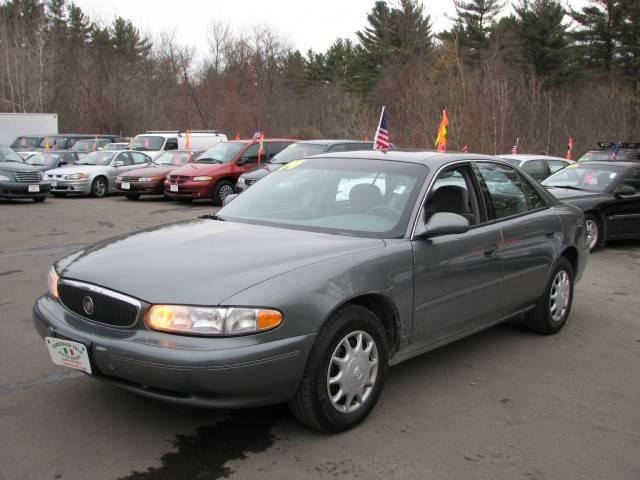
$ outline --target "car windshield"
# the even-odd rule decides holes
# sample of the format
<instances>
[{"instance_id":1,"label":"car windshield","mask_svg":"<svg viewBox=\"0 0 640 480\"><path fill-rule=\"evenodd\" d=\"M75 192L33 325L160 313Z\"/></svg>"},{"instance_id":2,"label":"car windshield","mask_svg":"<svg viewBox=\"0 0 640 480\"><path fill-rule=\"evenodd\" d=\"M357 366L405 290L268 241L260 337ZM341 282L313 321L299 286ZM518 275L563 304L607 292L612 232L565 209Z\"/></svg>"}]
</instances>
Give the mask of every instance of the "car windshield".
<instances>
[{"instance_id":1,"label":"car windshield","mask_svg":"<svg viewBox=\"0 0 640 480\"><path fill-rule=\"evenodd\" d=\"M574 164L572 164L553 174L541 183L546 187L558 187L597 192L603 192L622 174L622 168L614 165Z\"/></svg>"},{"instance_id":2,"label":"car windshield","mask_svg":"<svg viewBox=\"0 0 640 480\"><path fill-rule=\"evenodd\" d=\"M102 151L98 152L93 152L85 156L76 162L74 163L77 165L108 165L116 154L118 152L109 152Z\"/></svg>"},{"instance_id":3,"label":"car windshield","mask_svg":"<svg viewBox=\"0 0 640 480\"><path fill-rule=\"evenodd\" d=\"M299 142L290 145L272 158L270 163L281 164L285 164L297 159L305 158L314 155L324 152L327 146L323 144L308 143Z\"/></svg>"},{"instance_id":4,"label":"car windshield","mask_svg":"<svg viewBox=\"0 0 640 480\"><path fill-rule=\"evenodd\" d=\"M584 154L577 162L596 161L611 161L615 160L622 161L624 160L627 154L627 150L619 150L616 159L614 159L614 150L604 150L602 151L590 151Z\"/></svg>"},{"instance_id":5,"label":"car windshield","mask_svg":"<svg viewBox=\"0 0 640 480\"><path fill-rule=\"evenodd\" d=\"M75 151L79 150L82 151L96 151L99 147L101 142L98 140L80 140L75 143L71 149Z\"/></svg>"},{"instance_id":6,"label":"car windshield","mask_svg":"<svg viewBox=\"0 0 640 480\"><path fill-rule=\"evenodd\" d=\"M108 143L101 149L106 151L123 150L128 149L129 145L130 144L124 143Z\"/></svg>"},{"instance_id":7,"label":"car windshield","mask_svg":"<svg viewBox=\"0 0 640 480\"><path fill-rule=\"evenodd\" d=\"M56 164L62 153L54 153L44 152L31 156L24 162L31 165L40 166L51 166Z\"/></svg>"},{"instance_id":8,"label":"car windshield","mask_svg":"<svg viewBox=\"0 0 640 480\"><path fill-rule=\"evenodd\" d=\"M0 162L14 162L23 163L23 161L19 155L10 148L6 147L0 146Z\"/></svg>"},{"instance_id":9,"label":"car windshield","mask_svg":"<svg viewBox=\"0 0 640 480\"><path fill-rule=\"evenodd\" d=\"M67 137L44 137L40 142L38 146L41 148L47 148L54 149L57 147L66 148L67 141Z\"/></svg>"},{"instance_id":10,"label":"car windshield","mask_svg":"<svg viewBox=\"0 0 640 480\"><path fill-rule=\"evenodd\" d=\"M246 142L222 142L207 150L199 156L195 163L230 163L247 144Z\"/></svg>"},{"instance_id":11,"label":"car windshield","mask_svg":"<svg viewBox=\"0 0 640 480\"><path fill-rule=\"evenodd\" d=\"M11 148L36 148L39 146L41 138L39 137L32 137L20 136L12 143Z\"/></svg>"},{"instance_id":12,"label":"car windshield","mask_svg":"<svg viewBox=\"0 0 640 480\"><path fill-rule=\"evenodd\" d=\"M168 151L159 156L158 158L152 161L153 164L158 165L170 165L179 166L184 165L188 163L198 156L202 152L186 151Z\"/></svg>"},{"instance_id":13,"label":"car windshield","mask_svg":"<svg viewBox=\"0 0 640 480\"><path fill-rule=\"evenodd\" d=\"M219 217L226 220L334 234L380 238L398 238L404 235L411 212L428 170L425 166L417 164L365 159L324 159L296 160L282 167L233 200L219 212Z\"/></svg>"},{"instance_id":14,"label":"car windshield","mask_svg":"<svg viewBox=\"0 0 640 480\"><path fill-rule=\"evenodd\" d=\"M134 138L130 148L133 150L146 151L157 151L162 149L165 141L165 137L160 136L148 135L139 135Z\"/></svg>"}]
</instances>

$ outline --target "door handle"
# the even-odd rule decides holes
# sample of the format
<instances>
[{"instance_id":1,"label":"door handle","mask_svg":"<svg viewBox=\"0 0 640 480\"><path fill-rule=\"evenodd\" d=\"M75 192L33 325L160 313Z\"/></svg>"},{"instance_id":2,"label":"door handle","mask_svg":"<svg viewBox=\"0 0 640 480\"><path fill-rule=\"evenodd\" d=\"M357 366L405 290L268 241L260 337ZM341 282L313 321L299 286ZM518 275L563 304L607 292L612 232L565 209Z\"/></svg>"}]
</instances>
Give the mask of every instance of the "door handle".
<instances>
[{"instance_id":1,"label":"door handle","mask_svg":"<svg viewBox=\"0 0 640 480\"><path fill-rule=\"evenodd\" d=\"M551 238L555 236L557 232L553 232L554 231L550 232L546 232L545 235L547 238Z\"/></svg>"},{"instance_id":2,"label":"door handle","mask_svg":"<svg viewBox=\"0 0 640 480\"><path fill-rule=\"evenodd\" d=\"M491 247L487 248L484 252L484 256L487 257L492 257L496 255L497 251L497 245L492 245Z\"/></svg>"}]
</instances>

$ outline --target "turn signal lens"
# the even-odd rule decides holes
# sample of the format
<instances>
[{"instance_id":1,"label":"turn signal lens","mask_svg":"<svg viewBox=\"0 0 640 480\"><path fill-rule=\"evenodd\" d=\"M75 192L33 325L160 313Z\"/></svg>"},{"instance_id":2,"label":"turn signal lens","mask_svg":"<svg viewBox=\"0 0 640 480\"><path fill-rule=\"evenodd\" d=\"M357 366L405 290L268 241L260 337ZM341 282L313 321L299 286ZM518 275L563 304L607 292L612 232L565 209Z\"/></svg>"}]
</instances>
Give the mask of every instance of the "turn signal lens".
<instances>
[{"instance_id":1,"label":"turn signal lens","mask_svg":"<svg viewBox=\"0 0 640 480\"><path fill-rule=\"evenodd\" d=\"M209 176L196 176L191 180L196 181L209 181L213 179L213 177Z\"/></svg>"},{"instance_id":2,"label":"turn signal lens","mask_svg":"<svg viewBox=\"0 0 640 480\"><path fill-rule=\"evenodd\" d=\"M245 308L213 308L189 306L167 305L154 305L148 311L146 317L148 326L153 329L162 331L189 334L215 336L234 335L250 333L255 333L272 329L282 324L282 314L276 310Z\"/></svg>"},{"instance_id":3,"label":"turn signal lens","mask_svg":"<svg viewBox=\"0 0 640 480\"><path fill-rule=\"evenodd\" d=\"M54 298L59 299L58 289L58 285L59 277L53 267L51 267L48 274L48 291L50 295Z\"/></svg>"}]
</instances>

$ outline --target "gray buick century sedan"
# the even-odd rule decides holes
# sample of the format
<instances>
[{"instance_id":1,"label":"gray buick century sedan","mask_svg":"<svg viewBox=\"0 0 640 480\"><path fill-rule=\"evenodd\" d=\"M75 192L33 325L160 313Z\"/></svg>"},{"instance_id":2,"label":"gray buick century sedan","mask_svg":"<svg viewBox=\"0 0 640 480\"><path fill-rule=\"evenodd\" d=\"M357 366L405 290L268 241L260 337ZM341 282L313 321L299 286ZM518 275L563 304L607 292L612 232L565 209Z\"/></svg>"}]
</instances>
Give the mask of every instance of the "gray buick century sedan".
<instances>
[{"instance_id":1,"label":"gray buick century sedan","mask_svg":"<svg viewBox=\"0 0 640 480\"><path fill-rule=\"evenodd\" d=\"M381 392L389 366L520 315L535 333L552 334L562 329L570 313L574 285L582 275L588 256L583 212L561 203L515 166L491 156L427 152L366 152L333 153L292 162L263 179L214 215L134 232L83 249L56 263L49 273L49 292L36 301L32 315L54 363L81 370L92 376L144 396L186 404L217 407L245 407L288 401L294 416L309 427L326 432L339 432L355 426L371 412Z\"/></svg>"}]
</instances>

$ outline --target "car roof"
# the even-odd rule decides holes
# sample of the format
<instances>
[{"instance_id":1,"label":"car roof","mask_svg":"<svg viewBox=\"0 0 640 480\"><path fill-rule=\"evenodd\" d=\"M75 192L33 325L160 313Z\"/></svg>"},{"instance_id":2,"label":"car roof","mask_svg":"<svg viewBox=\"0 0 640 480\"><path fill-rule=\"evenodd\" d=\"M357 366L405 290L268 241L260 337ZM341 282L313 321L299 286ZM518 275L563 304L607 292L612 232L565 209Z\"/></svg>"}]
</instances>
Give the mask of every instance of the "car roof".
<instances>
[{"instance_id":1,"label":"car roof","mask_svg":"<svg viewBox=\"0 0 640 480\"><path fill-rule=\"evenodd\" d=\"M571 162L566 159L561 157L551 156L543 154L537 155L539 154L506 154L504 155L498 155L499 158L507 159L524 160L542 159L553 160L559 160L567 162Z\"/></svg>"},{"instance_id":2,"label":"car roof","mask_svg":"<svg viewBox=\"0 0 640 480\"><path fill-rule=\"evenodd\" d=\"M324 145L345 144L362 144L364 143L369 144L373 144L373 141L364 140L342 139L316 139L312 140L304 140L298 141L295 143L316 144Z\"/></svg>"},{"instance_id":3,"label":"car roof","mask_svg":"<svg viewBox=\"0 0 640 480\"><path fill-rule=\"evenodd\" d=\"M391 150L385 152L376 150L358 151L320 154L310 158L334 158L355 159L382 160L425 165L426 167L437 168L457 161L474 160L479 161L486 160L502 162L506 165L513 166L505 160L498 157L488 155L454 152L446 153L434 151L424 150L405 151Z\"/></svg>"},{"instance_id":4,"label":"car roof","mask_svg":"<svg viewBox=\"0 0 640 480\"><path fill-rule=\"evenodd\" d=\"M586 161L582 162L579 162L575 165L589 165L610 166L614 166L626 168L628 169L633 167L637 167L639 164L638 162L618 161Z\"/></svg>"}]
</instances>

